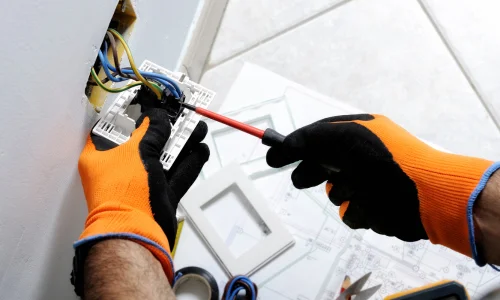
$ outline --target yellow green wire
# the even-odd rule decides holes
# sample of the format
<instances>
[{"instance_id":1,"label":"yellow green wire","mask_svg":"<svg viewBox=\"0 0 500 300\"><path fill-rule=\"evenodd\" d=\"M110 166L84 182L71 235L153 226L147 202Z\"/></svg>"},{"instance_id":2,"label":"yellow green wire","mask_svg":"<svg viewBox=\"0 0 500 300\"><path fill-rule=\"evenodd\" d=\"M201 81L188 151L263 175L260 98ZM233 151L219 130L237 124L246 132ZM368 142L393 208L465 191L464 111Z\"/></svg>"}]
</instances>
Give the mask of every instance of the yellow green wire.
<instances>
[{"instance_id":1,"label":"yellow green wire","mask_svg":"<svg viewBox=\"0 0 500 300\"><path fill-rule=\"evenodd\" d=\"M155 92L156 96L160 99L161 99L161 90L159 91L153 87L153 85L142 76L136 66L134 61L130 50L126 42L123 38L118 32L113 29L108 29L108 31L114 35L122 44L127 54L130 65L130 66L134 72L138 80L139 80L145 85Z\"/></svg>"},{"instance_id":2,"label":"yellow green wire","mask_svg":"<svg viewBox=\"0 0 500 300\"><path fill-rule=\"evenodd\" d=\"M129 89L136 86L141 85L144 83L142 82L136 82L132 83L120 88L110 88L105 86L99 78L96 73L94 68L92 66L91 73L91 74L96 83L103 89L108 92L113 93L119 93ZM162 91L161 87L154 83L150 83L153 87L153 91Z\"/></svg>"}]
</instances>

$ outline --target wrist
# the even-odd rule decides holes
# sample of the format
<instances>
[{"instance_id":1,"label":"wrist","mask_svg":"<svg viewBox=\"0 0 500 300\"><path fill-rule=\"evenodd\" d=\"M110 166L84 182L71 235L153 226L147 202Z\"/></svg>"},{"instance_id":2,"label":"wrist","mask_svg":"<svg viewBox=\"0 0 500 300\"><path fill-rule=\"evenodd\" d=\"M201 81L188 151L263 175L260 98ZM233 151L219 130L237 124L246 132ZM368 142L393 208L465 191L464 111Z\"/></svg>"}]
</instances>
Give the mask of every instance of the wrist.
<instances>
[{"instance_id":1,"label":"wrist","mask_svg":"<svg viewBox=\"0 0 500 300\"><path fill-rule=\"evenodd\" d=\"M137 243L150 251L160 262L167 277L172 284L173 280L173 263L170 254L170 246L167 237L159 225L150 214L143 212L125 204L115 205L111 202L101 205L97 207L89 213L85 224L85 228L78 241L73 244L74 248L76 249L88 244L95 244L96 242L108 239L127 239Z\"/></svg>"},{"instance_id":2,"label":"wrist","mask_svg":"<svg viewBox=\"0 0 500 300\"><path fill-rule=\"evenodd\" d=\"M478 260L484 262L482 263L500 264L500 253L496 250L500 248L500 232L497 225L500 214L500 172L495 171L488 180L484 188L478 197L473 207L473 213L475 244L477 248L478 256Z\"/></svg>"},{"instance_id":3,"label":"wrist","mask_svg":"<svg viewBox=\"0 0 500 300\"><path fill-rule=\"evenodd\" d=\"M173 299L175 298L168 283L160 262L145 248L138 244L125 239L108 239L97 243L90 248L84 263L83 285L84 295L84 299L104 299L113 298L120 299L124 298L131 299Z\"/></svg>"}]
</instances>

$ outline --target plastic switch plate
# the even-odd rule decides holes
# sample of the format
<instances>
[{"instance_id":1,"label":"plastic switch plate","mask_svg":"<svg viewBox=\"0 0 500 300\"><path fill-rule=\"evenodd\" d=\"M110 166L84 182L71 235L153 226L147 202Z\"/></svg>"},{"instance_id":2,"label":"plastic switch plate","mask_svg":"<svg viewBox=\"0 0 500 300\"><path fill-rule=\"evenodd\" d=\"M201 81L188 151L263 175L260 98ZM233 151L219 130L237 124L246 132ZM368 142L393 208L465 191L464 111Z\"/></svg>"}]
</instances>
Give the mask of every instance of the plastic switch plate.
<instances>
[{"instance_id":1,"label":"plastic switch plate","mask_svg":"<svg viewBox=\"0 0 500 300\"><path fill-rule=\"evenodd\" d=\"M128 107L140 88L136 87L120 93L107 111L101 112L100 119L93 129L93 133L103 137L117 144L121 144L127 141L135 127L136 120L128 116L126 112ZM175 161L190 136L200 120L201 116L190 110L184 109L172 127L171 135L165 146L161 155L160 160L165 170L169 170ZM166 75L178 83L185 96L185 102L189 104L204 108L208 108L215 96L214 92L192 81L184 74L177 72L173 72L146 60L144 61L139 69L143 71L158 73Z\"/></svg>"}]
</instances>

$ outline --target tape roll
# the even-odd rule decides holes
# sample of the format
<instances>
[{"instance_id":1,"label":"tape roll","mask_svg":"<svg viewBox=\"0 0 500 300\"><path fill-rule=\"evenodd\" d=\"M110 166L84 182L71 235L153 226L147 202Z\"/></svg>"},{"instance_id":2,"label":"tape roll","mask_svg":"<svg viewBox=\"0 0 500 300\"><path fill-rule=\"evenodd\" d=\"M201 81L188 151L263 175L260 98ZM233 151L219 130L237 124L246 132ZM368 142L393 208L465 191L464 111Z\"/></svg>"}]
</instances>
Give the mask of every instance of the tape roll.
<instances>
[{"instance_id":1,"label":"tape roll","mask_svg":"<svg viewBox=\"0 0 500 300\"><path fill-rule=\"evenodd\" d=\"M191 266L193 267L186 267L179 270L175 273L175 281L173 286L173 290L174 294L182 286L186 284L190 281L198 281L202 283L207 287L208 293L208 300L219 300L219 291L217 283L215 279L209 272L204 269L197 267Z\"/></svg>"}]
</instances>

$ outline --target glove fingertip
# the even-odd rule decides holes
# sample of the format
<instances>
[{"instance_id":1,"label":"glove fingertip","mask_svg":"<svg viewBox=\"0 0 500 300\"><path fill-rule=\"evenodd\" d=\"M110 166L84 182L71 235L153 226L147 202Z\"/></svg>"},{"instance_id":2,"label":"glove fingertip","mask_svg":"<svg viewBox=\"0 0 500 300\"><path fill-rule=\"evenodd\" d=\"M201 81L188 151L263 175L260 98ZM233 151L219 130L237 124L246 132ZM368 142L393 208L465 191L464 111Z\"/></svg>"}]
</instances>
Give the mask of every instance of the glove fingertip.
<instances>
[{"instance_id":1,"label":"glove fingertip","mask_svg":"<svg viewBox=\"0 0 500 300\"><path fill-rule=\"evenodd\" d=\"M364 210L359 204L355 203L350 203L352 202L347 200L343 201L339 209L339 215L343 222L352 229L360 229L362 228L367 229L369 228L367 215Z\"/></svg>"},{"instance_id":2,"label":"glove fingertip","mask_svg":"<svg viewBox=\"0 0 500 300\"><path fill-rule=\"evenodd\" d=\"M334 184L329 181L327 184L326 189L328 197L333 204L337 206L341 205L344 202L349 199L351 199L354 195L354 190L348 185L344 182L339 182Z\"/></svg>"},{"instance_id":3,"label":"glove fingertip","mask_svg":"<svg viewBox=\"0 0 500 300\"><path fill-rule=\"evenodd\" d=\"M204 140L208 132L208 127L206 123L202 121L200 121L195 128L189 138L190 142L194 144L199 143Z\"/></svg>"},{"instance_id":4,"label":"glove fingertip","mask_svg":"<svg viewBox=\"0 0 500 300\"><path fill-rule=\"evenodd\" d=\"M294 171L291 176L292 182L295 188L300 189L304 189L305 187L304 183L302 182L300 174Z\"/></svg>"},{"instance_id":5,"label":"glove fingertip","mask_svg":"<svg viewBox=\"0 0 500 300\"><path fill-rule=\"evenodd\" d=\"M200 160L204 162L204 163L208 161L210 156L210 150L207 144L203 143L200 143L196 150L192 150L199 152L199 154Z\"/></svg>"},{"instance_id":6,"label":"glove fingertip","mask_svg":"<svg viewBox=\"0 0 500 300\"><path fill-rule=\"evenodd\" d=\"M295 187L299 189L309 188L318 185L322 183L328 179L328 175L325 171L324 168L319 165L306 160L303 160L292 173L292 181Z\"/></svg>"},{"instance_id":7,"label":"glove fingertip","mask_svg":"<svg viewBox=\"0 0 500 300\"><path fill-rule=\"evenodd\" d=\"M271 147L267 152L266 157L266 161L269 166L274 168L278 168L284 166L280 164L280 160L281 152L277 147Z\"/></svg>"},{"instance_id":8,"label":"glove fingertip","mask_svg":"<svg viewBox=\"0 0 500 300\"><path fill-rule=\"evenodd\" d=\"M208 127L207 123L203 121L199 121L198 125L197 126L198 130L200 131L200 135L203 135L203 138L207 135L208 131ZM195 129L196 131L196 128Z\"/></svg>"}]
</instances>

